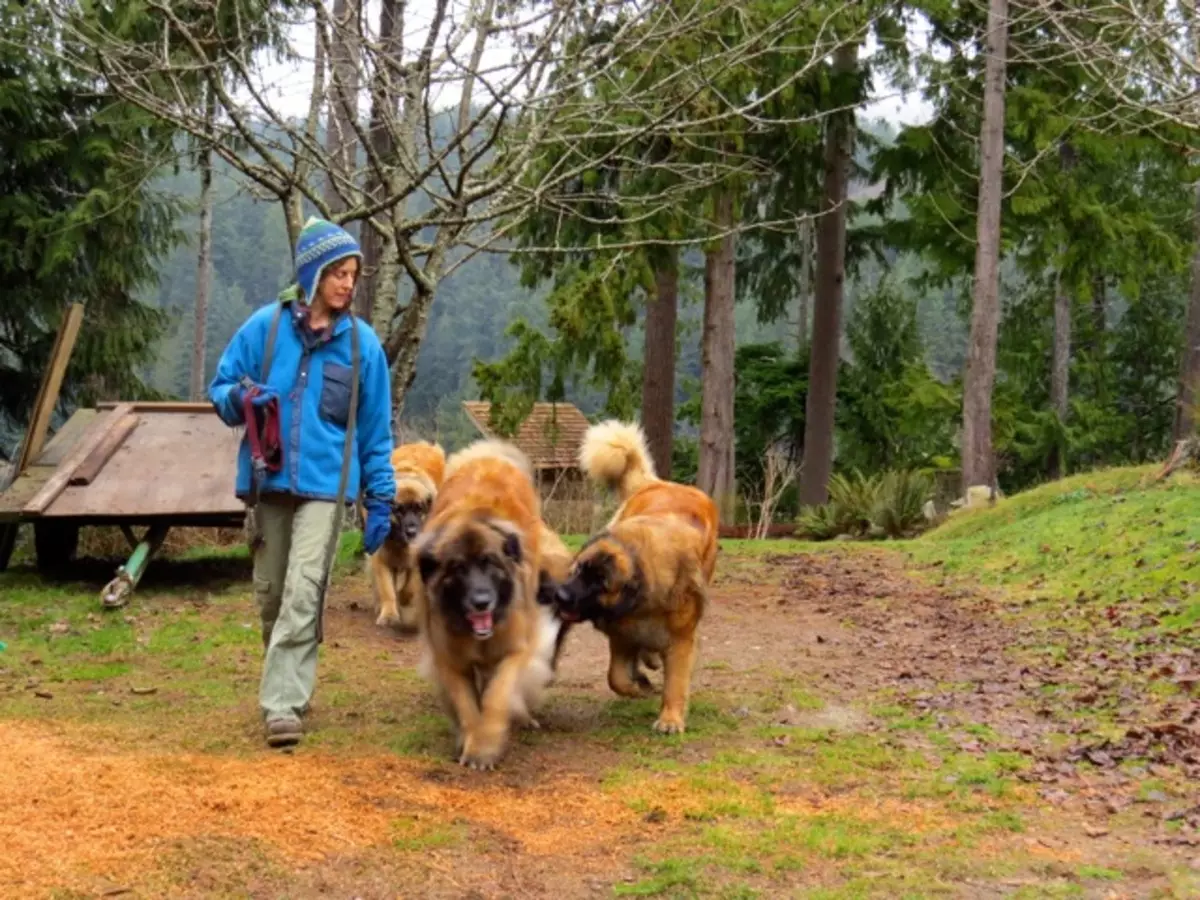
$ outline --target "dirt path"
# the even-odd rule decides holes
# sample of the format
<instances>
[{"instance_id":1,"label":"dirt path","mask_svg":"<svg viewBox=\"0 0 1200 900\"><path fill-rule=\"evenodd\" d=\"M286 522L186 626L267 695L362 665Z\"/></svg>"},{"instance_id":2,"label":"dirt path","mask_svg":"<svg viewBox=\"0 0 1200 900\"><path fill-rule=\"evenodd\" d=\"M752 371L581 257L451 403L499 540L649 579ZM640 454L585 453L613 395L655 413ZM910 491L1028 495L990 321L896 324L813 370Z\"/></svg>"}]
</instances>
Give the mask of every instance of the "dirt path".
<instances>
[{"instance_id":1,"label":"dirt path","mask_svg":"<svg viewBox=\"0 0 1200 900\"><path fill-rule=\"evenodd\" d=\"M174 706L191 727L237 733L224 752L194 752L188 736L145 737L165 711L157 706L108 724L89 713L97 686L84 680L55 685L57 716L39 719L4 711L5 697L29 696L27 679L0 669L0 798L0 896L90 896L121 889L120 896L459 897L730 896L891 896L908 892L988 897L1073 886L1086 896L1179 896L1190 871L1200 871L1200 813L1174 765L1151 771L1073 761L1070 708L1046 702L1043 675L1014 652L1025 638L995 601L912 578L894 553L858 550L788 557L734 558L724 564L703 630L689 735L669 742L650 735L654 704L616 701L605 686L606 647L590 627L573 633L539 734L522 735L497 773L468 773L446 760L449 737L425 686L413 680L414 643L375 629L364 582L344 581L331 601L312 742L290 756L265 751L253 726L256 657L243 646L214 644L195 673L198 695L211 698L225 678L237 682L237 700ZM246 601L234 596L201 606L206 632ZM136 667L105 686L108 692L149 677Z\"/></svg>"}]
</instances>

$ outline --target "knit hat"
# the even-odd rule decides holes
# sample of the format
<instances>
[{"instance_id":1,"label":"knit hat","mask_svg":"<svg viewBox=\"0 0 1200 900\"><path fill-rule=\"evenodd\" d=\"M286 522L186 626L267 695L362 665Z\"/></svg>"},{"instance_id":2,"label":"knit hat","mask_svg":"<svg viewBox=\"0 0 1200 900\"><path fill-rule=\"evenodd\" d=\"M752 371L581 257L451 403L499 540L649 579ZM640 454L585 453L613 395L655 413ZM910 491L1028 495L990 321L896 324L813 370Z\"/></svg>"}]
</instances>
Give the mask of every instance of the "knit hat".
<instances>
[{"instance_id":1,"label":"knit hat","mask_svg":"<svg viewBox=\"0 0 1200 900\"><path fill-rule=\"evenodd\" d=\"M362 254L358 244L352 235L344 229L326 220L311 216L301 230L296 249L296 264L298 285L306 302L311 302L323 271L327 266L352 256L362 260Z\"/></svg>"}]
</instances>

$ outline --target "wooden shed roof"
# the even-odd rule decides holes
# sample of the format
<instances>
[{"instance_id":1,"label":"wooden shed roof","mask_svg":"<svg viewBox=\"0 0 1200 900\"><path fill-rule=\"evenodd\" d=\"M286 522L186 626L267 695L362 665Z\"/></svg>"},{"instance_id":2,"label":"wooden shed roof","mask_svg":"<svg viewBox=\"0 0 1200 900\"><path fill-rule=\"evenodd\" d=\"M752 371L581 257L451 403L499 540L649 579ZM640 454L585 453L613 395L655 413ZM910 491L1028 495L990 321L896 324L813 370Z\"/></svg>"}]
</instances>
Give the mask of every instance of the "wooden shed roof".
<instances>
[{"instance_id":1,"label":"wooden shed roof","mask_svg":"<svg viewBox=\"0 0 1200 900\"><path fill-rule=\"evenodd\" d=\"M535 403L530 414L521 424L516 434L510 440L528 456L535 469L574 468L578 466L578 453L585 433L590 424L580 410L571 403ZM490 403L478 401L463 401L463 407L473 423L484 436L489 438L498 437L489 427Z\"/></svg>"}]
</instances>

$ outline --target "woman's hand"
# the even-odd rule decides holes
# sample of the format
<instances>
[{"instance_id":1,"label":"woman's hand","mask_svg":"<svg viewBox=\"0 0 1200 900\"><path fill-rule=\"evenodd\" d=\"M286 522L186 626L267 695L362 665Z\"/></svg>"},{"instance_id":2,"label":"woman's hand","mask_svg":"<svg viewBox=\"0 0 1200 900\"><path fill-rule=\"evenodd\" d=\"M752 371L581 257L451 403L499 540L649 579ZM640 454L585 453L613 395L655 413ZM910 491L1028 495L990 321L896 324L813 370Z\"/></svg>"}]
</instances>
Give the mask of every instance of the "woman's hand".
<instances>
[{"instance_id":1,"label":"woman's hand","mask_svg":"<svg viewBox=\"0 0 1200 900\"><path fill-rule=\"evenodd\" d=\"M386 501L374 498L368 498L365 502L367 513L363 534L363 544L365 552L369 555L373 554L379 549L389 533L391 528L391 514L392 504Z\"/></svg>"}]
</instances>

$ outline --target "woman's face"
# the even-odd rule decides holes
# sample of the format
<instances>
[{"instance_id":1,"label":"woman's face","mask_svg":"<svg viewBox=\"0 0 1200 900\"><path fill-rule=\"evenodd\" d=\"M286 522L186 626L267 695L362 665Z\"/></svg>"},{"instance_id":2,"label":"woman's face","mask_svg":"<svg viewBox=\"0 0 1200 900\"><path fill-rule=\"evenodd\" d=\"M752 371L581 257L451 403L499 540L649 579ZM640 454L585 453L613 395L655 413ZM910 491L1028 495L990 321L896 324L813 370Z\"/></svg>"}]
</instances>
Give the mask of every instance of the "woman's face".
<instances>
[{"instance_id":1,"label":"woman's face","mask_svg":"<svg viewBox=\"0 0 1200 900\"><path fill-rule=\"evenodd\" d=\"M359 263L357 258L352 257L336 263L326 268L322 274L317 291L318 296L331 311L340 312L350 305L358 273Z\"/></svg>"}]
</instances>

